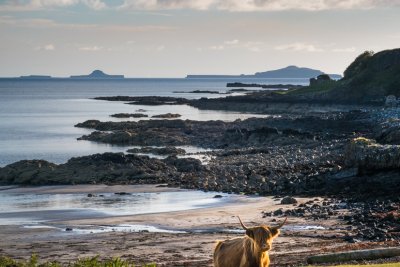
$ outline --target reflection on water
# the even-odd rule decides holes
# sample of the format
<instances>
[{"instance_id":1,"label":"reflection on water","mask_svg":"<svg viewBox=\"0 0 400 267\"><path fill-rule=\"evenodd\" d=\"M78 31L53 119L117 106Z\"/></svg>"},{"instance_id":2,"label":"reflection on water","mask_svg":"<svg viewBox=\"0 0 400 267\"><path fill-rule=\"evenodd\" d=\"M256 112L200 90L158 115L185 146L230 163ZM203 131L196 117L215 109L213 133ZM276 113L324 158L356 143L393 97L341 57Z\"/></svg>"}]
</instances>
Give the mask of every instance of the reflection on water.
<instances>
[{"instance_id":1,"label":"reflection on water","mask_svg":"<svg viewBox=\"0 0 400 267\"><path fill-rule=\"evenodd\" d=\"M186 233L185 231L173 230L169 229L165 229L149 225L141 225L121 224L116 225L81 225L78 227L69 228L68 232L65 228L53 226L45 225L25 225L24 228L33 229L52 229L63 232L63 234L73 235L78 234L92 234L112 232L141 232L164 233L172 233L176 234L181 233Z\"/></svg>"},{"instance_id":2,"label":"reflection on water","mask_svg":"<svg viewBox=\"0 0 400 267\"><path fill-rule=\"evenodd\" d=\"M118 81L31 80L0 79L0 167L24 159L42 159L57 163L64 163L71 157L107 152L120 152L126 150L120 147L75 140L80 136L91 132L90 130L74 127L75 124L91 119L95 119L103 121L121 121L125 119L110 118L113 113L134 113L140 109L145 109L145 114L150 116L166 113L178 113L182 115L181 119L204 120L218 120L231 121L260 115L231 112L200 110L186 105L174 106L153 106L127 105L122 102L99 101L90 99L99 96L113 96L118 95L141 96L155 95L191 98L210 97L216 97L220 95L204 94L190 94L186 93L174 94L174 91L208 90L226 92L226 83L232 81L225 79L129 79ZM307 84L309 79L245 79L249 83L253 82L267 84L275 83Z\"/></svg>"},{"instance_id":3,"label":"reflection on water","mask_svg":"<svg viewBox=\"0 0 400 267\"><path fill-rule=\"evenodd\" d=\"M33 223L40 221L50 221L77 218L90 218L94 216L115 216L141 214L176 211L194 209L217 205L232 200L235 196L224 194L222 198L214 198L215 193L195 191L180 191L178 192L144 193L121 194L107 193L94 195L90 196L86 194L22 194L0 193L0 225L8 224Z\"/></svg>"}]
</instances>

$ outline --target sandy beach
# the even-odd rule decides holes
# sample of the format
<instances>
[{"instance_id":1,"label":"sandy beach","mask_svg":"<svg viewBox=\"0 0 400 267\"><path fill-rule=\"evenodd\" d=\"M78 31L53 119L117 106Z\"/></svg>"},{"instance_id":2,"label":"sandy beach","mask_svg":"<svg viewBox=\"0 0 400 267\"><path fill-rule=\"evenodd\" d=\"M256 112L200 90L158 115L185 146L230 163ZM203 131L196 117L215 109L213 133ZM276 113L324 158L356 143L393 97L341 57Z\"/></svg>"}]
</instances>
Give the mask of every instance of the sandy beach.
<instances>
[{"instance_id":1,"label":"sandy beach","mask_svg":"<svg viewBox=\"0 0 400 267\"><path fill-rule=\"evenodd\" d=\"M1 226L0 237L0 254L10 256L18 259L25 258L36 252L42 260L55 260L63 262L68 262L84 257L90 257L98 255L102 258L120 257L131 260L137 264L150 263L156 263L160 266L212 266L212 254L216 240L222 240L243 235L236 216L240 215L244 222L250 226L260 224L275 225L285 218L277 217L262 218L262 211L273 211L279 208L288 209L294 205L280 205L280 198L264 197L254 197L240 196L236 203L226 203L220 206L191 210L128 216L115 216L87 219L69 220L65 218L36 227L24 227L16 225L7 225ZM342 240L346 227L341 222L332 219L315 221L308 221L302 218L294 218L290 217L286 226L282 228L282 233L275 241L274 246L271 252L272 266L297 266L305 262L308 255L341 250L381 246L379 243L365 243L349 244ZM77 186L56 186L12 188L1 192L46 194L53 193L61 194L74 193L136 192L175 192L182 189L161 187L154 185L125 186L85 185ZM93 229L106 226L111 227L119 225L149 225L161 229L167 229L180 232L167 233L118 231L79 232L73 229ZM74 230L70 231L52 227L58 225L67 225ZM306 198L298 198L299 204L304 203L312 199ZM317 204L323 198L313 199Z\"/></svg>"}]
</instances>

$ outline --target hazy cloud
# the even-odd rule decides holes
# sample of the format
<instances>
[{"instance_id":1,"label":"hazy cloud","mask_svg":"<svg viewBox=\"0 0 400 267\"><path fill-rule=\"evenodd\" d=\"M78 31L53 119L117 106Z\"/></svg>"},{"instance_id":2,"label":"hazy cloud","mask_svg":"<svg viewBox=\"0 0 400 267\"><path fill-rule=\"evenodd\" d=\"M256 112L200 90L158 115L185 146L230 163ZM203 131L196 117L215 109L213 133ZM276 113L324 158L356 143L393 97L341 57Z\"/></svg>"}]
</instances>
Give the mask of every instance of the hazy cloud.
<instances>
[{"instance_id":1,"label":"hazy cloud","mask_svg":"<svg viewBox=\"0 0 400 267\"><path fill-rule=\"evenodd\" d=\"M98 10L105 8L106 4L101 0L25 0L19 1L11 0L0 3L0 11L24 11L37 10L49 8L62 7L66 7L76 5L81 3L93 9Z\"/></svg>"},{"instance_id":2,"label":"hazy cloud","mask_svg":"<svg viewBox=\"0 0 400 267\"><path fill-rule=\"evenodd\" d=\"M269 11L292 10L302 10L313 11L333 9L368 9L382 7L387 7L400 6L400 0L309 0L305 1L301 0L229 0L125 0L120 8L160 10L169 9L189 9L204 10L215 9L233 11Z\"/></svg>"},{"instance_id":3,"label":"hazy cloud","mask_svg":"<svg viewBox=\"0 0 400 267\"><path fill-rule=\"evenodd\" d=\"M50 51L51 50L55 50L55 46L52 44L48 44L44 46L44 49Z\"/></svg>"},{"instance_id":4,"label":"hazy cloud","mask_svg":"<svg viewBox=\"0 0 400 267\"><path fill-rule=\"evenodd\" d=\"M222 45L212 45L214 46L210 46L209 49L212 50L223 50L226 48Z\"/></svg>"},{"instance_id":5,"label":"hazy cloud","mask_svg":"<svg viewBox=\"0 0 400 267\"><path fill-rule=\"evenodd\" d=\"M234 39L232 40L228 40L216 45L213 45L206 48L209 50L215 50L236 49L244 49L253 52L258 52L262 51L262 46L265 44L262 42L258 42L250 41L244 42L238 40L238 39ZM197 48L198 51L202 51L204 49L202 48Z\"/></svg>"},{"instance_id":6,"label":"hazy cloud","mask_svg":"<svg viewBox=\"0 0 400 267\"><path fill-rule=\"evenodd\" d=\"M153 10L174 9L187 9L206 10L210 8L215 2L215 0L125 0L123 4L119 7L125 9L146 9Z\"/></svg>"},{"instance_id":7,"label":"hazy cloud","mask_svg":"<svg viewBox=\"0 0 400 267\"><path fill-rule=\"evenodd\" d=\"M96 46L97 45L93 46L87 46L79 47L79 50L82 51L95 52L103 50L104 48L100 46Z\"/></svg>"},{"instance_id":8,"label":"hazy cloud","mask_svg":"<svg viewBox=\"0 0 400 267\"><path fill-rule=\"evenodd\" d=\"M239 44L239 40L235 39L236 40L230 40L223 42L227 45L235 45Z\"/></svg>"},{"instance_id":9,"label":"hazy cloud","mask_svg":"<svg viewBox=\"0 0 400 267\"><path fill-rule=\"evenodd\" d=\"M345 53L349 53L356 52L356 48L354 47L349 47L347 48L338 48L332 49L332 52Z\"/></svg>"},{"instance_id":10,"label":"hazy cloud","mask_svg":"<svg viewBox=\"0 0 400 267\"><path fill-rule=\"evenodd\" d=\"M95 10L98 10L103 9L107 7L105 3L100 0L83 0L81 1L89 7Z\"/></svg>"},{"instance_id":11,"label":"hazy cloud","mask_svg":"<svg viewBox=\"0 0 400 267\"><path fill-rule=\"evenodd\" d=\"M168 31L177 29L173 27L152 25L139 25L137 26L133 25L107 24L109 25L93 24L84 24L64 23L60 23L50 19L23 18L15 18L11 16L0 16L0 25L5 25L17 27L32 28L48 28L71 29L76 29L87 30L94 29L109 32L149 32L164 31Z\"/></svg>"},{"instance_id":12,"label":"hazy cloud","mask_svg":"<svg viewBox=\"0 0 400 267\"><path fill-rule=\"evenodd\" d=\"M296 42L296 43L280 45L275 47L276 50L285 51L296 51L315 52L322 52L325 50L314 45L306 43Z\"/></svg>"},{"instance_id":13,"label":"hazy cloud","mask_svg":"<svg viewBox=\"0 0 400 267\"><path fill-rule=\"evenodd\" d=\"M52 44L47 44L43 46L36 47L35 50L39 50L38 51L40 50L51 51L55 50L55 46Z\"/></svg>"},{"instance_id":14,"label":"hazy cloud","mask_svg":"<svg viewBox=\"0 0 400 267\"><path fill-rule=\"evenodd\" d=\"M125 0L117 9L144 10L170 10L183 9L206 10L214 9L240 12L263 11L301 10L312 11L335 9L370 9L382 7L393 7L400 6L400 0L305 0L234 0ZM4 2L0 3L0 11L23 11L59 7L65 7L79 4L83 4L94 10L100 10L108 7L103 0L23 0L19 1L9 0Z\"/></svg>"}]
</instances>

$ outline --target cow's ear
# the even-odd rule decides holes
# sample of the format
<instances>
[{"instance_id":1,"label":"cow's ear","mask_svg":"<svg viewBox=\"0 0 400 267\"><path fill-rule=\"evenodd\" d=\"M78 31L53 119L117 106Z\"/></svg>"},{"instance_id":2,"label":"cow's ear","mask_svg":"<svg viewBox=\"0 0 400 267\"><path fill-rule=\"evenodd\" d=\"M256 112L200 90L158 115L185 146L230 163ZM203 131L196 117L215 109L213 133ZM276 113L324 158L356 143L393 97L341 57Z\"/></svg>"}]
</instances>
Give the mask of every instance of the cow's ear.
<instances>
[{"instance_id":1,"label":"cow's ear","mask_svg":"<svg viewBox=\"0 0 400 267\"><path fill-rule=\"evenodd\" d=\"M253 230L249 229L246 230L246 235L251 238L254 239L254 234Z\"/></svg>"},{"instance_id":2,"label":"cow's ear","mask_svg":"<svg viewBox=\"0 0 400 267\"><path fill-rule=\"evenodd\" d=\"M272 238L274 238L278 236L280 232L280 230L276 228L272 227L271 229L270 227L270 232L272 236Z\"/></svg>"}]
</instances>

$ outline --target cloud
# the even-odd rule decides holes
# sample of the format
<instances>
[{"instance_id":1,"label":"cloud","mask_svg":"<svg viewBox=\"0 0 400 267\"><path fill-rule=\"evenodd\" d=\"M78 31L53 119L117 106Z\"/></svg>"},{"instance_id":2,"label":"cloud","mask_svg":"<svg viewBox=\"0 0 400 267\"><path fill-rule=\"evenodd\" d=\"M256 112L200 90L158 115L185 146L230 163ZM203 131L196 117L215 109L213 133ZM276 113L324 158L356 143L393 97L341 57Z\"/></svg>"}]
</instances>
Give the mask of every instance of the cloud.
<instances>
[{"instance_id":1,"label":"cloud","mask_svg":"<svg viewBox=\"0 0 400 267\"><path fill-rule=\"evenodd\" d=\"M226 48L222 45L212 45L214 46L210 46L209 49L212 50L223 50Z\"/></svg>"},{"instance_id":2,"label":"cloud","mask_svg":"<svg viewBox=\"0 0 400 267\"><path fill-rule=\"evenodd\" d=\"M97 52L103 50L104 48L100 46L96 46L96 45L94 46L89 46L79 47L78 49L81 51L93 52Z\"/></svg>"},{"instance_id":3,"label":"cloud","mask_svg":"<svg viewBox=\"0 0 400 267\"><path fill-rule=\"evenodd\" d=\"M215 0L125 0L123 4L118 8L123 9L137 9L158 10L189 9L202 10L206 10L210 8L214 4Z\"/></svg>"},{"instance_id":4,"label":"cloud","mask_svg":"<svg viewBox=\"0 0 400 267\"><path fill-rule=\"evenodd\" d=\"M54 50L55 50L55 46L52 44L48 44L44 46L44 49L49 51Z\"/></svg>"},{"instance_id":5,"label":"cloud","mask_svg":"<svg viewBox=\"0 0 400 267\"><path fill-rule=\"evenodd\" d=\"M55 50L55 46L52 44L47 44L45 45L36 47L35 50L40 51L51 51Z\"/></svg>"},{"instance_id":6,"label":"cloud","mask_svg":"<svg viewBox=\"0 0 400 267\"><path fill-rule=\"evenodd\" d=\"M332 52L343 53L351 53L356 52L356 48L354 47L350 47L348 48L338 48L332 49Z\"/></svg>"},{"instance_id":7,"label":"cloud","mask_svg":"<svg viewBox=\"0 0 400 267\"><path fill-rule=\"evenodd\" d=\"M244 49L253 52L259 52L261 51L264 44L263 42L258 42L250 41L244 42L237 40L239 39L234 39L232 40L228 40L216 45L213 45L206 48L209 50L215 50L236 49ZM199 48L196 50L200 51L204 50L203 48Z\"/></svg>"},{"instance_id":8,"label":"cloud","mask_svg":"<svg viewBox=\"0 0 400 267\"><path fill-rule=\"evenodd\" d=\"M156 47L156 51L160 52L165 50L165 46L164 45L160 45Z\"/></svg>"},{"instance_id":9,"label":"cloud","mask_svg":"<svg viewBox=\"0 0 400 267\"><path fill-rule=\"evenodd\" d=\"M275 50L284 51L296 51L315 52L322 52L325 50L314 45L306 43L296 42L296 43L280 45L275 47Z\"/></svg>"},{"instance_id":10,"label":"cloud","mask_svg":"<svg viewBox=\"0 0 400 267\"><path fill-rule=\"evenodd\" d=\"M234 40L230 40L223 42L227 45L237 45L239 42L239 40L235 39Z\"/></svg>"},{"instance_id":11,"label":"cloud","mask_svg":"<svg viewBox=\"0 0 400 267\"><path fill-rule=\"evenodd\" d=\"M82 0L83 3L92 9L96 10L100 10L105 8L107 7L105 3L100 0Z\"/></svg>"},{"instance_id":12,"label":"cloud","mask_svg":"<svg viewBox=\"0 0 400 267\"><path fill-rule=\"evenodd\" d=\"M29 11L45 9L52 8L59 8L73 6L79 4L83 4L87 6L92 9L97 10L103 9L107 7L105 3L101 0L25 0L17 1L13 0L9 0L4 2L0 4L0 11Z\"/></svg>"},{"instance_id":13,"label":"cloud","mask_svg":"<svg viewBox=\"0 0 400 267\"><path fill-rule=\"evenodd\" d=\"M175 27L152 25L130 25L110 24L106 25L96 24L84 24L64 23L60 23L50 19L23 18L22 19L9 16L0 16L0 25L6 25L16 27L28 28L59 29L86 30L96 30L104 32L125 32L129 33L143 32L168 31L175 30Z\"/></svg>"},{"instance_id":14,"label":"cloud","mask_svg":"<svg viewBox=\"0 0 400 267\"><path fill-rule=\"evenodd\" d=\"M205 10L222 10L238 12L267 11L301 10L310 11L316 11L336 9L368 9L394 7L400 7L400 0L306 0L308 1L300 0L125 0L115 9L140 10L177 10L182 9ZM18 1L12 0L8 0L0 2L0 11L22 11L37 10L49 8L59 8L83 4L94 10L100 10L108 7L103 0L22 0Z\"/></svg>"},{"instance_id":15,"label":"cloud","mask_svg":"<svg viewBox=\"0 0 400 267\"><path fill-rule=\"evenodd\" d=\"M400 6L400 0L306 0L308 1L300 0L223 0L126 0L119 8L126 9L136 9L157 10L180 9L208 10L213 9L244 12L257 11L271 11L294 10L298 10L315 11L335 9L369 9L383 7L396 7Z\"/></svg>"}]
</instances>

